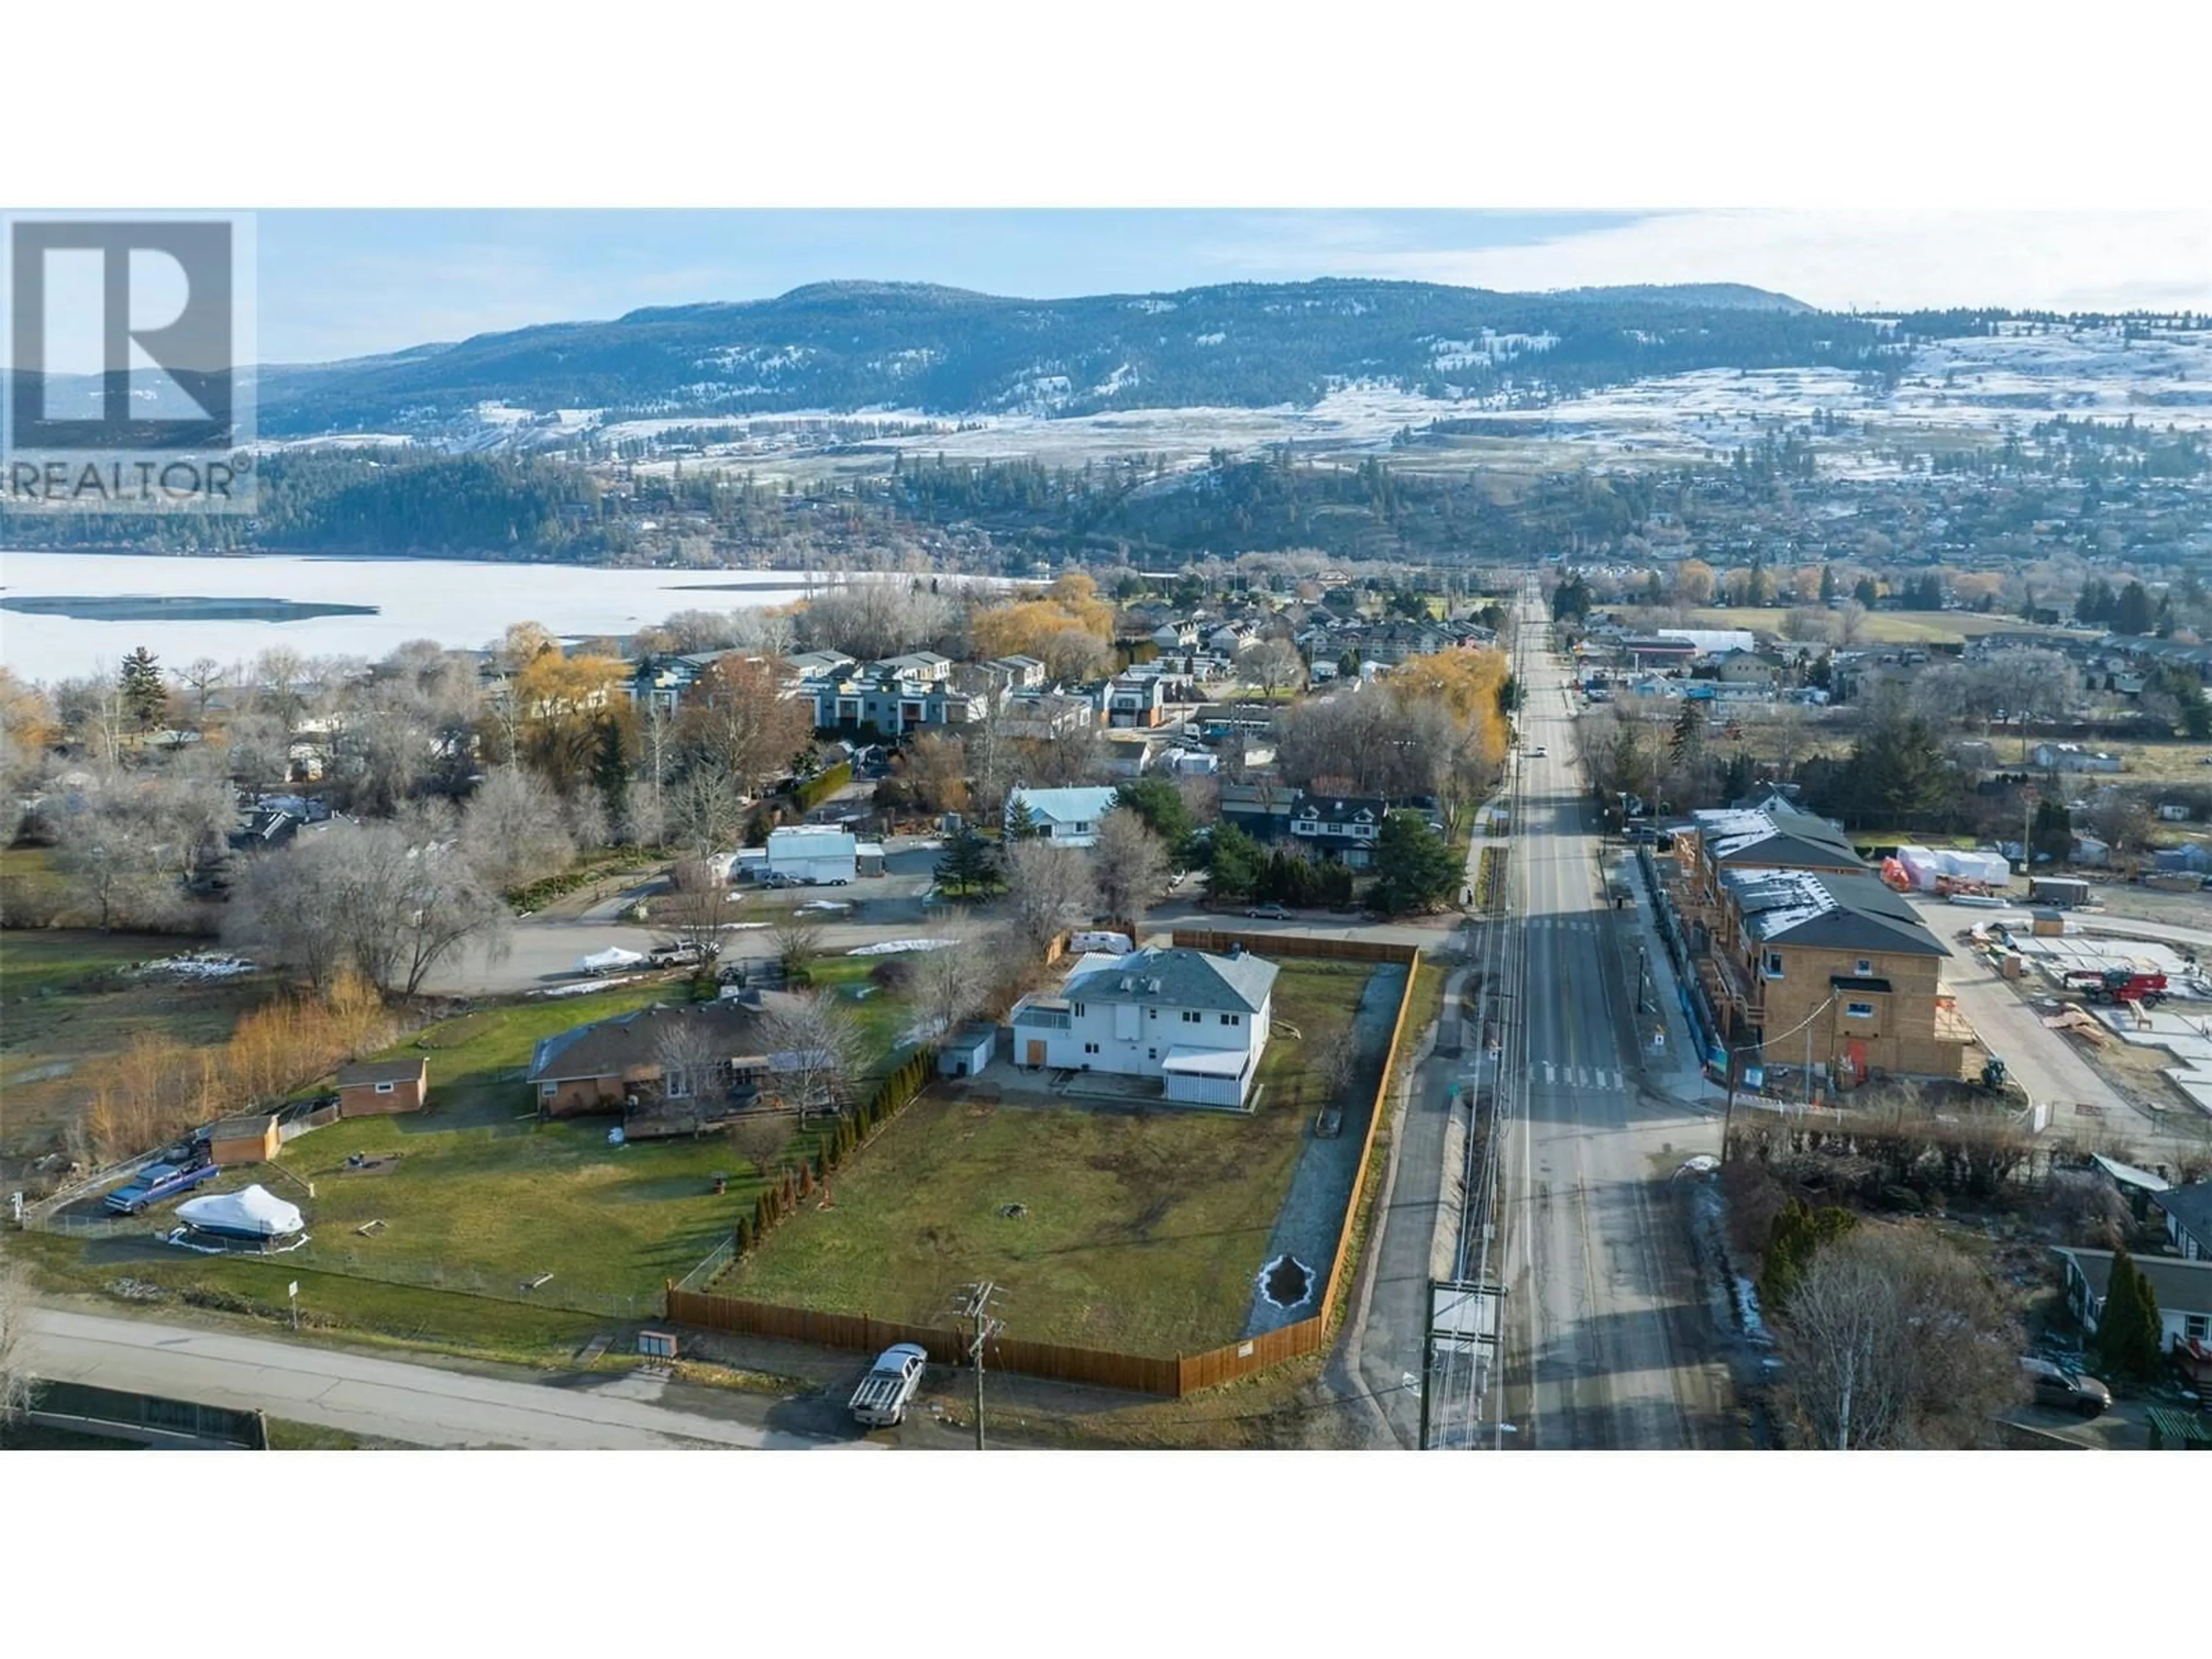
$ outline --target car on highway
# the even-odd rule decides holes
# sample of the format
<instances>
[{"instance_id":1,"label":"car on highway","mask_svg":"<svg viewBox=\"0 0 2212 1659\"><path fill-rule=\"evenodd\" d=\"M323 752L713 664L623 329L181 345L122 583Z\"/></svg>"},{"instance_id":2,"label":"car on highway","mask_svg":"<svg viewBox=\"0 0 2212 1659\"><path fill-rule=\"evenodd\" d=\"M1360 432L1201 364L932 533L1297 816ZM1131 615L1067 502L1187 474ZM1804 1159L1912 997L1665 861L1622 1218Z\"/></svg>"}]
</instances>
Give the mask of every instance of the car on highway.
<instances>
[{"instance_id":1,"label":"car on highway","mask_svg":"<svg viewBox=\"0 0 2212 1659\"><path fill-rule=\"evenodd\" d=\"M1534 744L1527 747L1524 751L1525 755L1530 757L1540 758L1547 757L1547 748L1542 744Z\"/></svg>"},{"instance_id":2,"label":"car on highway","mask_svg":"<svg viewBox=\"0 0 2212 1659\"><path fill-rule=\"evenodd\" d=\"M1279 904L1270 903L1253 906L1247 908L1244 913L1247 918L1286 921L1291 919L1291 914L1287 908Z\"/></svg>"},{"instance_id":3,"label":"car on highway","mask_svg":"<svg viewBox=\"0 0 2212 1659\"><path fill-rule=\"evenodd\" d=\"M1316 1118L1314 1132L1317 1138L1333 1139L1341 1135L1343 1126L1342 1111L1334 1105L1322 1108Z\"/></svg>"},{"instance_id":4,"label":"car on highway","mask_svg":"<svg viewBox=\"0 0 2212 1659\"><path fill-rule=\"evenodd\" d=\"M2051 1360L2034 1356L2023 1356L2019 1363L2032 1387L2035 1404L2074 1412L2085 1419L2094 1419L2112 1407L2112 1396L2107 1385L2097 1378L2069 1370Z\"/></svg>"}]
</instances>

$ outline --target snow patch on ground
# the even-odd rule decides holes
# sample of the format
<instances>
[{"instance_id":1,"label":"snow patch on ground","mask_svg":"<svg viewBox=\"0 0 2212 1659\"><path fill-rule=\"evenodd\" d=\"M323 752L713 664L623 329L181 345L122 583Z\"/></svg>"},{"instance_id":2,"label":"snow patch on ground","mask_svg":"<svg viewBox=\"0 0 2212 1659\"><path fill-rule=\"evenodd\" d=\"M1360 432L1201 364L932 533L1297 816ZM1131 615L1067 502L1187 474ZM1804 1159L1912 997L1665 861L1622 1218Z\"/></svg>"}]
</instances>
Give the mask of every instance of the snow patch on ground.
<instances>
[{"instance_id":1,"label":"snow patch on ground","mask_svg":"<svg viewBox=\"0 0 2212 1659\"><path fill-rule=\"evenodd\" d=\"M238 977L258 971L256 963L241 957L218 952L197 952L143 963L125 970L126 978L168 978L184 980L219 981Z\"/></svg>"},{"instance_id":2,"label":"snow patch on ground","mask_svg":"<svg viewBox=\"0 0 2212 1659\"><path fill-rule=\"evenodd\" d=\"M1747 1340L1763 1345L1771 1343L1772 1338L1764 1321L1756 1286L1741 1273L1735 1273L1732 1281L1737 1318Z\"/></svg>"},{"instance_id":3,"label":"snow patch on ground","mask_svg":"<svg viewBox=\"0 0 2212 1659\"><path fill-rule=\"evenodd\" d=\"M560 998L586 994L637 982L643 975L629 975L599 978L553 987L532 993L532 996L542 998Z\"/></svg>"},{"instance_id":4,"label":"snow patch on ground","mask_svg":"<svg viewBox=\"0 0 2212 1659\"><path fill-rule=\"evenodd\" d=\"M932 951L952 945L956 941L940 939L916 938L889 939L852 948L845 953L850 957L866 957Z\"/></svg>"}]
</instances>

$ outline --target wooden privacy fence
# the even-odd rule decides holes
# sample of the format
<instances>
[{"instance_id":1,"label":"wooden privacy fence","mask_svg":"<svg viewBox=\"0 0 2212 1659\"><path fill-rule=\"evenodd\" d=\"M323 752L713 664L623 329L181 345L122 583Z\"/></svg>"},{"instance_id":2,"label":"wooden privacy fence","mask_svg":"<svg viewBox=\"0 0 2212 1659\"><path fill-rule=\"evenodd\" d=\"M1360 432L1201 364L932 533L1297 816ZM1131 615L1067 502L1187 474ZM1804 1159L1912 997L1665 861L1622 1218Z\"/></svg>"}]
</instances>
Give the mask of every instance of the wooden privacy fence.
<instances>
[{"instance_id":1,"label":"wooden privacy fence","mask_svg":"<svg viewBox=\"0 0 2212 1659\"><path fill-rule=\"evenodd\" d=\"M1173 939L1176 946L1220 951L1233 941L1256 951L1262 937L1271 954L1401 963L1407 972L1334 1255L1316 1313L1302 1321L1199 1353L1167 1358L1009 1338L993 1339L986 1352L986 1366L1040 1378L1179 1398L1324 1349L1329 1339L1376 1138L1396 1075L1404 1028L1413 1001L1419 952L1411 945L1176 931ZM870 1316L762 1303L685 1288L672 1280L665 1289L665 1315L670 1322L709 1330L872 1353L900 1341L921 1346L935 1364L955 1366L966 1364L965 1338L958 1331L878 1320ZM682 1285L699 1281L697 1269Z\"/></svg>"},{"instance_id":2,"label":"wooden privacy fence","mask_svg":"<svg viewBox=\"0 0 2212 1659\"><path fill-rule=\"evenodd\" d=\"M1334 958L1353 961L1400 963L1410 966L1419 956L1414 946L1401 944L1266 933L1249 933L1206 929L1176 929L1171 936L1174 945L1222 955L1236 945L1254 954L1277 957Z\"/></svg>"}]
</instances>

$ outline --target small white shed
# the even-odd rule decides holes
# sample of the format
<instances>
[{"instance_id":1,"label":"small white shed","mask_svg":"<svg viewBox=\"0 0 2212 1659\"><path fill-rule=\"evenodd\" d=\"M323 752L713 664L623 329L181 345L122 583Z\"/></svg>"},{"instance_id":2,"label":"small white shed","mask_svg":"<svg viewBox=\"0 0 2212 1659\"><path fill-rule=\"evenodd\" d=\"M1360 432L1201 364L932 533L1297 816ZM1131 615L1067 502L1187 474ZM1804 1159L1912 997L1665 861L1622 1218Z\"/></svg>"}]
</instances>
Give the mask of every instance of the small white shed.
<instances>
[{"instance_id":1,"label":"small white shed","mask_svg":"<svg viewBox=\"0 0 2212 1659\"><path fill-rule=\"evenodd\" d=\"M994 1054L997 1028L988 1024L967 1026L952 1034L940 1045L938 1061L939 1075L949 1078L975 1077L988 1066Z\"/></svg>"}]
</instances>

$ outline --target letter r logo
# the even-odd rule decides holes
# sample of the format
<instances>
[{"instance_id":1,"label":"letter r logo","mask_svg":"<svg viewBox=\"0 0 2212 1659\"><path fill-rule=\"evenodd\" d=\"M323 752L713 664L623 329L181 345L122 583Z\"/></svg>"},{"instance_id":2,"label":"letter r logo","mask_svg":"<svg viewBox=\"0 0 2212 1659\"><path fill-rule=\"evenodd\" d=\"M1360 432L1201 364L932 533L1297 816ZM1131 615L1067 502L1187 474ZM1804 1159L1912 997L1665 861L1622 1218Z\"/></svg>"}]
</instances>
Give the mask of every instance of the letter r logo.
<instances>
[{"instance_id":1,"label":"letter r logo","mask_svg":"<svg viewBox=\"0 0 2212 1659\"><path fill-rule=\"evenodd\" d=\"M15 451L224 449L234 441L234 226L221 221L16 221L10 223L11 345L9 447ZM98 319L98 416L56 418L48 398L50 329L57 307ZM191 415L164 415L138 409L133 385L134 349L197 407ZM148 294L134 307L134 282L149 288L156 269L182 273L183 301ZM99 293L60 291L66 283L89 290L95 270Z\"/></svg>"}]
</instances>

